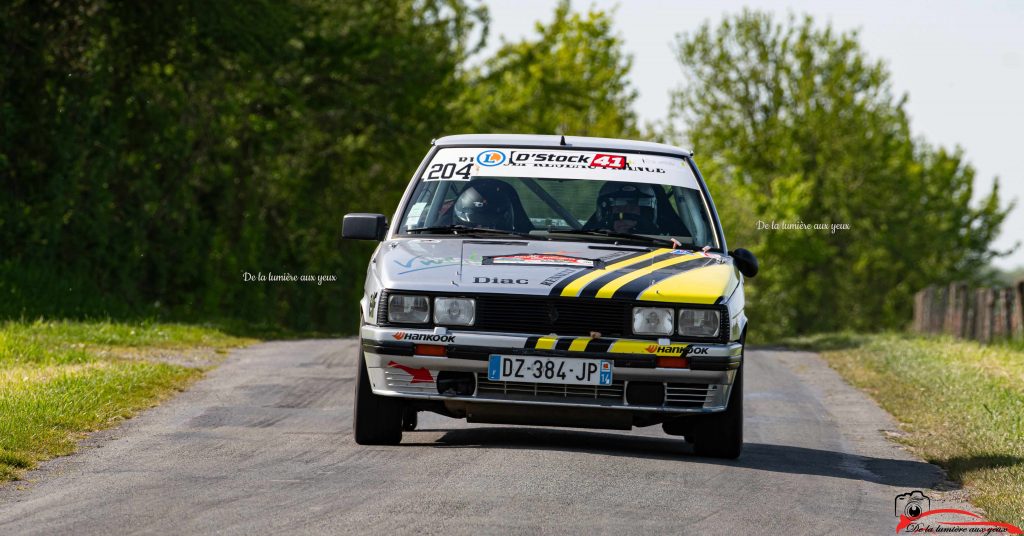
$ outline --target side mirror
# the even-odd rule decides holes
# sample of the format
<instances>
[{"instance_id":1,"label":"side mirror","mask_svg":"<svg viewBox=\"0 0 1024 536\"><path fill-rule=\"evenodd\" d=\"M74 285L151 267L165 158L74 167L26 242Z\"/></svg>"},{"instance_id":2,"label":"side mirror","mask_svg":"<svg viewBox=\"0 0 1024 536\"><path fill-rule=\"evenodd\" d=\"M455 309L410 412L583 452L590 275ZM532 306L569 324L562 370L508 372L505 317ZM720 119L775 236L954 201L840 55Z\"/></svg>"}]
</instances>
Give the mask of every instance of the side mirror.
<instances>
[{"instance_id":1,"label":"side mirror","mask_svg":"<svg viewBox=\"0 0 1024 536\"><path fill-rule=\"evenodd\" d=\"M342 228L342 237L347 239L366 240L373 240L380 241L384 239L387 231L387 224L385 216L381 214L361 213L352 213L344 216Z\"/></svg>"},{"instance_id":2,"label":"side mirror","mask_svg":"<svg viewBox=\"0 0 1024 536\"><path fill-rule=\"evenodd\" d=\"M759 270L759 264L753 253L748 250L742 248L738 248L730 252L736 267L745 277L752 278L756 276Z\"/></svg>"}]
</instances>

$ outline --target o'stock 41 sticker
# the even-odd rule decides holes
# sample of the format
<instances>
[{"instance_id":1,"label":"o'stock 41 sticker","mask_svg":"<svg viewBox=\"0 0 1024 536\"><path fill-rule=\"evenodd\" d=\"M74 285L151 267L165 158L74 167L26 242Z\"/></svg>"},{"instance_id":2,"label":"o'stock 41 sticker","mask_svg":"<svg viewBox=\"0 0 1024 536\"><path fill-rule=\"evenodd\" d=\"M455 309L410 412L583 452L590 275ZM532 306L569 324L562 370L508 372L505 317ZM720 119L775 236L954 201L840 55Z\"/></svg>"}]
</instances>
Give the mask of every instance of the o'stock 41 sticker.
<instances>
[{"instance_id":1,"label":"o'stock 41 sticker","mask_svg":"<svg viewBox=\"0 0 1024 536\"><path fill-rule=\"evenodd\" d=\"M572 179L631 182L669 185L697 189L698 185L692 171L683 158L658 155L553 149L483 148L443 148L438 150L422 175L422 179L427 181L452 180L464 181L476 177L498 177Z\"/></svg>"},{"instance_id":2,"label":"o'stock 41 sticker","mask_svg":"<svg viewBox=\"0 0 1024 536\"><path fill-rule=\"evenodd\" d=\"M594 155L590 163L590 167L597 167L613 169L623 169L626 165L626 157L621 155L616 155L599 153Z\"/></svg>"}]
</instances>

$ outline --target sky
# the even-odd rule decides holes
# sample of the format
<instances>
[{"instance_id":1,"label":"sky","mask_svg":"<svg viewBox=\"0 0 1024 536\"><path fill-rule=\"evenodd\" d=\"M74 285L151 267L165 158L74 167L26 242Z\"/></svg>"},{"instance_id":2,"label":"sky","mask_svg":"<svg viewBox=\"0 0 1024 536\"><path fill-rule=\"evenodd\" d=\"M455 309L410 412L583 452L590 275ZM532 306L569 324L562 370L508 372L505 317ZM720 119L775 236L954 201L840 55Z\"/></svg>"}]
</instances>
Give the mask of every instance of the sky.
<instances>
[{"instance_id":1,"label":"sky","mask_svg":"<svg viewBox=\"0 0 1024 536\"><path fill-rule=\"evenodd\" d=\"M993 246L1002 251L1021 241L1017 252L994 262L1000 268L1024 267L1024 88L1024 1L997 1L823 1L661 1L655 0L573 1L573 9L584 10L591 7L614 12L615 27L633 61L631 79L640 96L635 105L642 122L664 119L668 109L671 91L685 83L671 48L676 35L694 31L705 21L716 23L726 15L740 12L745 7L767 11L779 16L810 14L820 23L829 22L839 31L858 30L862 46L871 58L884 60L890 70L895 91L908 94L907 108L914 134L937 146L960 147L977 172L975 198L987 193L998 176L1003 200L1018 199L1020 205L1010 214ZM486 0L491 16L491 33L485 56L498 48L501 36L510 41L534 36L534 22L551 20L555 0Z\"/></svg>"}]
</instances>

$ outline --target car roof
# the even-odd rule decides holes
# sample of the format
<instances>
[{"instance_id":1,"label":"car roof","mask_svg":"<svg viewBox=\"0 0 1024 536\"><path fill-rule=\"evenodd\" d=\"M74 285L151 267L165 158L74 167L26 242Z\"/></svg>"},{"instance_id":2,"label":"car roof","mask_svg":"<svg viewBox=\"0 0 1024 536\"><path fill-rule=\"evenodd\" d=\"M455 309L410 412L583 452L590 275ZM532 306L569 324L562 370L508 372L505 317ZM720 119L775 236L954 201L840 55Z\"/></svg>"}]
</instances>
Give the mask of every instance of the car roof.
<instances>
[{"instance_id":1,"label":"car roof","mask_svg":"<svg viewBox=\"0 0 1024 536\"><path fill-rule=\"evenodd\" d=\"M462 134L446 136L433 141L433 145L440 147L471 146L530 147L577 148L618 150L667 154L688 157L693 155L692 151L666 144L650 142L608 138L550 135L502 134Z\"/></svg>"}]
</instances>

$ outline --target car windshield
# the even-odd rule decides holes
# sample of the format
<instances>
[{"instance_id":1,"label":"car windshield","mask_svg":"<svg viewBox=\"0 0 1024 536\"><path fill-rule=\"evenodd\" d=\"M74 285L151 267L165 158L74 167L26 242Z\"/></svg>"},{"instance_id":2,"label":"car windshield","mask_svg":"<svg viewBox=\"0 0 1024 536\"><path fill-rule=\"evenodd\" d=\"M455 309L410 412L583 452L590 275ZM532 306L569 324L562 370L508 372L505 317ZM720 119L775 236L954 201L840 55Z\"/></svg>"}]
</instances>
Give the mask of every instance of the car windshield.
<instances>
[{"instance_id":1,"label":"car windshield","mask_svg":"<svg viewBox=\"0 0 1024 536\"><path fill-rule=\"evenodd\" d=\"M626 239L654 243L675 241L688 248L720 247L711 223L708 207L691 169L683 159L661 156L582 151L446 148L437 151L418 181L401 217L398 234L441 235L483 233L516 235L544 240L610 241Z\"/></svg>"}]
</instances>

